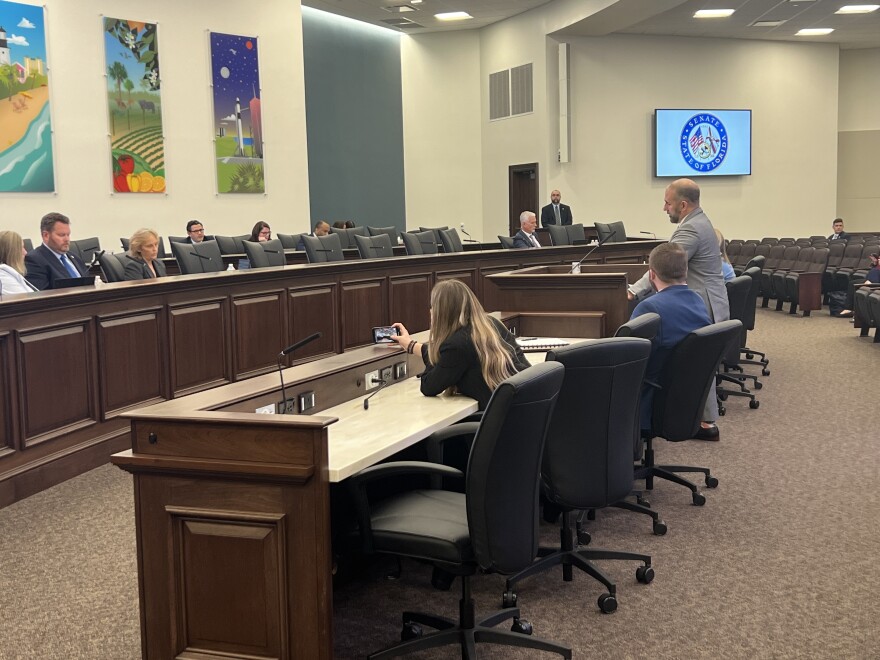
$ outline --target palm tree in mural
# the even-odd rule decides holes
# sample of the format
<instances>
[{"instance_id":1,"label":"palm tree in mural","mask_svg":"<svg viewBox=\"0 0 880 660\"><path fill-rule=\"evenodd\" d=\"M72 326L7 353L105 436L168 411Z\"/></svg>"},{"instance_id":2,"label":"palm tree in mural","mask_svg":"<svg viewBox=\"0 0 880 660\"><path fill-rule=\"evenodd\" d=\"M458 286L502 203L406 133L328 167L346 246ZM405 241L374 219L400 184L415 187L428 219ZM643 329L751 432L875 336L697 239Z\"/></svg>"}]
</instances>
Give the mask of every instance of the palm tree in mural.
<instances>
[{"instance_id":1,"label":"palm tree in mural","mask_svg":"<svg viewBox=\"0 0 880 660\"><path fill-rule=\"evenodd\" d=\"M131 93L134 88L134 84L130 78L125 78L123 85L128 93L128 106L126 110L127 117L128 121L128 129L131 130L130 114L130 110L132 102L131 97Z\"/></svg>"},{"instance_id":2,"label":"palm tree in mural","mask_svg":"<svg viewBox=\"0 0 880 660\"><path fill-rule=\"evenodd\" d=\"M13 91L12 87L15 77L15 70L13 66L8 64L0 65L0 77L5 81L8 91L8 101L12 103Z\"/></svg>"},{"instance_id":3,"label":"palm tree in mural","mask_svg":"<svg viewBox=\"0 0 880 660\"><path fill-rule=\"evenodd\" d=\"M115 61L112 66L108 67L108 76L116 83L117 89L117 100L120 105L122 104L122 96L121 92L123 81L129 77L125 67L120 61Z\"/></svg>"}]
</instances>

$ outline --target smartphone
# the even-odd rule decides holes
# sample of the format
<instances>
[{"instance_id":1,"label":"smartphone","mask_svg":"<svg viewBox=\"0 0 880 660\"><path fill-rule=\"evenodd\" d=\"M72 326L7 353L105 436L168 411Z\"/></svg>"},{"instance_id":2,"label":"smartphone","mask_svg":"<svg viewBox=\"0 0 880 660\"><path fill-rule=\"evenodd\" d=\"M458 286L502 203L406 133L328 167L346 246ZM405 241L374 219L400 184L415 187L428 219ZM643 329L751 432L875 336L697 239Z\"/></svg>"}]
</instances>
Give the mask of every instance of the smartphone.
<instances>
[{"instance_id":1,"label":"smartphone","mask_svg":"<svg viewBox=\"0 0 880 660\"><path fill-rule=\"evenodd\" d=\"M375 343L393 343L391 337L399 335L398 329L393 326L387 326L383 327L372 327L373 341Z\"/></svg>"}]
</instances>

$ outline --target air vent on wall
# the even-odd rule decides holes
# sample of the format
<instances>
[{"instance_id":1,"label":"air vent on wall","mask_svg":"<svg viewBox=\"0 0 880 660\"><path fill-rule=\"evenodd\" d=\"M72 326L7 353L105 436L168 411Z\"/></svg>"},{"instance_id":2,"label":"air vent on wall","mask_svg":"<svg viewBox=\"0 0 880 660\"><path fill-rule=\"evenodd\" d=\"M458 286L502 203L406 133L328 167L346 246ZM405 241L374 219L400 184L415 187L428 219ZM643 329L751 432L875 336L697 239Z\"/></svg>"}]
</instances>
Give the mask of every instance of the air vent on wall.
<instances>
[{"instance_id":1,"label":"air vent on wall","mask_svg":"<svg viewBox=\"0 0 880 660\"><path fill-rule=\"evenodd\" d=\"M382 19L380 22L402 29L407 28L420 28L424 26L408 19L404 18L392 18L390 19Z\"/></svg>"},{"instance_id":2,"label":"air vent on wall","mask_svg":"<svg viewBox=\"0 0 880 660\"><path fill-rule=\"evenodd\" d=\"M490 120L500 119L533 111L533 86L532 63L489 74L489 100Z\"/></svg>"},{"instance_id":3,"label":"air vent on wall","mask_svg":"<svg viewBox=\"0 0 880 660\"><path fill-rule=\"evenodd\" d=\"M490 120L504 118L510 116L510 89L509 70L502 71L490 74L489 79L489 94Z\"/></svg>"}]
</instances>

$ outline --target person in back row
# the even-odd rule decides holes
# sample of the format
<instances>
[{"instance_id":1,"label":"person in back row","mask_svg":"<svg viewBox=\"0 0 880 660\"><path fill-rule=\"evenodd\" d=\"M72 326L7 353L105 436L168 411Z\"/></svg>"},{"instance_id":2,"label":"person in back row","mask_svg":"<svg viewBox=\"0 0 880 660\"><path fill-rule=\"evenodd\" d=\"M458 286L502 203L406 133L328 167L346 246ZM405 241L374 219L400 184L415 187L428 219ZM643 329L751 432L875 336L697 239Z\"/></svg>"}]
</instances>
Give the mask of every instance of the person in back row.
<instances>
[{"instance_id":1,"label":"person in back row","mask_svg":"<svg viewBox=\"0 0 880 660\"><path fill-rule=\"evenodd\" d=\"M318 237L325 236L330 233L330 224L324 221L318 221L314 226L311 236ZM304 242L301 237L297 246L297 250L302 251L306 248L304 246Z\"/></svg>"},{"instance_id":2,"label":"person in back row","mask_svg":"<svg viewBox=\"0 0 880 660\"><path fill-rule=\"evenodd\" d=\"M202 242L207 239L210 240L205 234L205 230L202 221L194 220L189 220L186 226L187 236L186 242L192 244L197 244Z\"/></svg>"},{"instance_id":3,"label":"person in back row","mask_svg":"<svg viewBox=\"0 0 880 660\"><path fill-rule=\"evenodd\" d=\"M452 279L440 282L433 288L431 295L431 323L429 341L426 345L413 339L402 323L394 323L400 334L391 338L410 353L419 352L426 366L421 378L421 393L427 396L435 396L445 392L450 394L459 393L477 400L480 411L485 408L495 388L505 379L529 367L529 363L510 332L501 322L487 314L472 291L459 280Z\"/></svg>"},{"instance_id":4,"label":"person in back row","mask_svg":"<svg viewBox=\"0 0 880 660\"><path fill-rule=\"evenodd\" d=\"M254 226L250 236L247 240L254 242L266 242L271 240L271 229L267 222L259 221Z\"/></svg>"},{"instance_id":5,"label":"person in back row","mask_svg":"<svg viewBox=\"0 0 880 660\"><path fill-rule=\"evenodd\" d=\"M0 231L0 295L9 294L27 293L38 290L24 278L25 271L24 258L26 251L22 237L18 233L11 231Z\"/></svg>"},{"instance_id":6,"label":"person in back row","mask_svg":"<svg viewBox=\"0 0 880 660\"><path fill-rule=\"evenodd\" d=\"M521 230L514 236L513 246L518 249L525 248L540 248L541 246L534 234L537 226L537 222L535 213L528 211L521 212L520 221Z\"/></svg>"},{"instance_id":7,"label":"person in back row","mask_svg":"<svg viewBox=\"0 0 880 660\"><path fill-rule=\"evenodd\" d=\"M43 244L35 249L25 257L27 278L33 286L41 290L54 288L60 280L82 277L88 275L88 268L76 255L69 253L71 236L70 219L61 213L53 212L45 215L41 220L41 233Z\"/></svg>"},{"instance_id":8,"label":"person in back row","mask_svg":"<svg viewBox=\"0 0 880 660\"><path fill-rule=\"evenodd\" d=\"M849 234L844 231L844 222L842 218L836 218L832 224L833 233L827 238L830 240L849 240Z\"/></svg>"},{"instance_id":9,"label":"person in back row","mask_svg":"<svg viewBox=\"0 0 880 660\"><path fill-rule=\"evenodd\" d=\"M666 243L655 248L650 252L648 278L656 293L638 304L632 314L632 319L652 311L661 317L661 325L645 374L645 381L658 382L665 362L672 349L692 331L712 324L708 311L701 297L687 286L688 265L687 254L682 247L674 243ZM654 388L646 384L642 393L640 413L641 429L651 429L651 416ZM711 431L704 427L698 431L697 438L705 440L718 440L720 434L714 424ZM714 388L708 398L715 400Z\"/></svg>"},{"instance_id":10,"label":"person in back row","mask_svg":"<svg viewBox=\"0 0 880 660\"><path fill-rule=\"evenodd\" d=\"M129 249L124 259L124 280L142 280L153 279L166 276L165 266L157 259L158 255L159 236L157 232L151 229L140 229L134 233L130 239Z\"/></svg>"}]
</instances>

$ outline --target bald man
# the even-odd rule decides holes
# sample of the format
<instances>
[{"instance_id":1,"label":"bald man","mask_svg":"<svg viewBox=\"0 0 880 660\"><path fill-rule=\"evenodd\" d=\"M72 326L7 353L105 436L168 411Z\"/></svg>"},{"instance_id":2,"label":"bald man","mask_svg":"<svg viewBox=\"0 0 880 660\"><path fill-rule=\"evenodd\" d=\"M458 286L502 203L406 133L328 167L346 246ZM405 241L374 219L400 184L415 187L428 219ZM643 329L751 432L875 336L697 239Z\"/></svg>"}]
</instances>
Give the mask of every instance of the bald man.
<instances>
[{"instance_id":1,"label":"bald man","mask_svg":"<svg viewBox=\"0 0 880 660\"><path fill-rule=\"evenodd\" d=\"M561 194L559 190L554 189L551 193L551 203L543 207L541 211L541 226L546 227L551 224L567 225L571 225L573 219L570 206L561 203Z\"/></svg>"}]
</instances>

